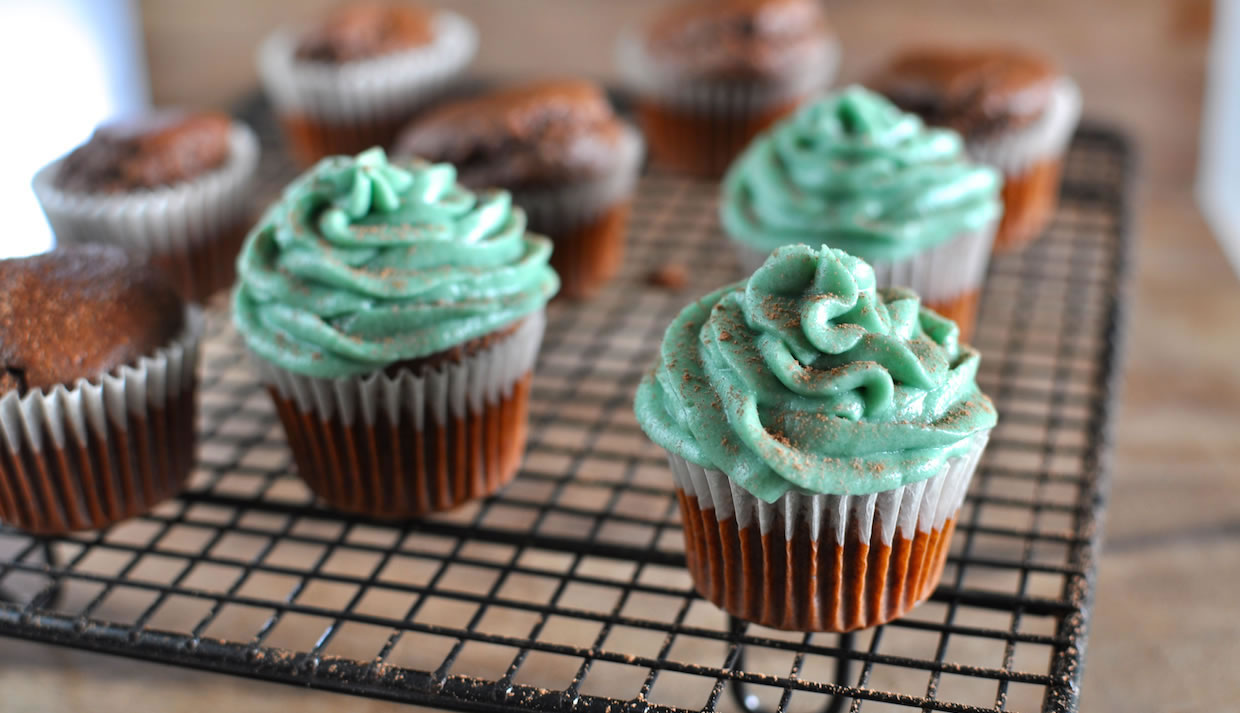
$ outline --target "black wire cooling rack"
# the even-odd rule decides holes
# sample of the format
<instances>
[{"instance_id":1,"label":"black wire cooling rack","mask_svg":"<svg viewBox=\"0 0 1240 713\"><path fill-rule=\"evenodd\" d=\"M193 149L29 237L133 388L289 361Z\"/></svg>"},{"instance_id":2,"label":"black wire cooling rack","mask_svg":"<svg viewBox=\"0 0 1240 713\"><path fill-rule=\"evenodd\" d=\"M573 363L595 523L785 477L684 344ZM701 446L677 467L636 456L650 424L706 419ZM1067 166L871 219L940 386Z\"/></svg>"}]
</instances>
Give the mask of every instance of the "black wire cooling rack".
<instances>
[{"instance_id":1,"label":"black wire cooling rack","mask_svg":"<svg viewBox=\"0 0 1240 713\"><path fill-rule=\"evenodd\" d=\"M624 274L591 303L553 305L533 391L530 445L522 473L502 494L446 515L397 527L372 523L322 510L293 475L283 434L224 313L212 314L204 355L200 457L191 492L146 516L98 533L42 541L0 526L0 634L262 679L462 710L603 711L743 710L814 711L847 705L851 711L1075 711L1092 599L1126 296L1130 151L1121 135L1092 126L1078 132L1067 161L1060 209L1048 233L1027 251L993 261L975 342L985 354L979 380L1002 414L961 515L942 583L929 601L894 623L848 636L790 634L733 621L695 594L686 571L673 483L662 454L643 437L631 412L631 395L669 320L692 297L738 276L715 219L715 185L655 175L641 181ZM267 116L250 116L268 142L262 184L271 193L290 176ZM649 286L644 277L665 264L688 267L692 284L678 292Z\"/></svg>"}]
</instances>

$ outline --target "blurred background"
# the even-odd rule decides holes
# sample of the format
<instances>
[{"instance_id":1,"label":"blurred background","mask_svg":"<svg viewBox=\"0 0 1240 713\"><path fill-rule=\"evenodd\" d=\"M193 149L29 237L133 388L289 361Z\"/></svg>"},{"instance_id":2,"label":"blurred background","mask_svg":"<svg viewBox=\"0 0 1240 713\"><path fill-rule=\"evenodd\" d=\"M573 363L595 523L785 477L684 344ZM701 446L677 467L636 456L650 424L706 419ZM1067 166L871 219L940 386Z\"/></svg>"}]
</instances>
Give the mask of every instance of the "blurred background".
<instances>
[{"instance_id":1,"label":"blurred background","mask_svg":"<svg viewBox=\"0 0 1240 713\"><path fill-rule=\"evenodd\" d=\"M1240 350L1240 192L1240 0L1206 0L936 0L832 0L825 4L844 48L843 81L863 76L896 47L921 40L1024 44L1056 57L1084 89L1086 118L1115 123L1134 139L1141 155L1135 223L1138 250L1123 408L1119 422L1111 501L1082 701L1082 711L1239 711L1240 618L1235 593L1240 580L1240 491L1233 472L1240 459L1240 372L1234 357ZM28 186L33 171L84 140L98 121L153 105L229 108L258 89L253 53L261 38L278 24L319 15L334 0L45 0L0 0L0 58L10 110L0 115L5 160L0 168L0 199L9 218L0 248L5 256L38 252L50 245L50 233ZM0 710L200 710L208 706L244 711L293 704L302 710L396 710L386 704L235 680L0 639ZM607 81L613 77L612 48L617 29L648 13L660 0L444 0L432 3L466 14L477 24L483 42L472 73L489 79L574 74Z\"/></svg>"}]
</instances>

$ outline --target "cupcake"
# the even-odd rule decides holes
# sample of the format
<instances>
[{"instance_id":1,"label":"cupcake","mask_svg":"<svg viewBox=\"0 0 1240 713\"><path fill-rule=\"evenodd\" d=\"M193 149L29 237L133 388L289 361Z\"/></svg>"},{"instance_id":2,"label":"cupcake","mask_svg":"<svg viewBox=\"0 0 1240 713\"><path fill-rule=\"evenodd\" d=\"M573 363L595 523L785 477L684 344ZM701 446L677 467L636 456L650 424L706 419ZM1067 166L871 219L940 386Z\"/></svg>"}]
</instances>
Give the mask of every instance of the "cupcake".
<instances>
[{"instance_id":1,"label":"cupcake","mask_svg":"<svg viewBox=\"0 0 1240 713\"><path fill-rule=\"evenodd\" d=\"M257 365L282 421L300 477L332 508L383 519L400 519L447 509L497 490L514 476L524 451L530 381L544 326L544 306L558 288L558 278L549 265L551 241L526 231L525 216L504 191L473 192L457 184L453 166L423 162L389 163L380 148L356 156L327 158L293 182L248 237L238 262L239 283L234 292L234 320Z\"/></svg>"},{"instance_id":2,"label":"cupcake","mask_svg":"<svg viewBox=\"0 0 1240 713\"><path fill-rule=\"evenodd\" d=\"M1003 198L1005 209L995 240L996 252L1022 247L1043 232L1057 205L1062 160L1081 113L1081 99L1078 87L1044 56L1014 49L970 50L923 48L900 53L875 76L871 85L903 109L919 114L929 125L950 128L962 134L971 157L999 169L1004 175Z\"/></svg>"},{"instance_id":3,"label":"cupcake","mask_svg":"<svg viewBox=\"0 0 1240 713\"><path fill-rule=\"evenodd\" d=\"M875 272L863 261L840 250L794 245L777 249L748 280L717 290L685 308L667 329L655 367L639 385L634 409L642 429L669 454L685 532L687 564L699 593L733 615L764 626L790 630L843 632L882 624L903 614L930 595L941 575L958 511L997 415L974 381L980 355L960 342L955 324L923 306L914 291L876 288Z\"/></svg>"},{"instance_id":4,"label":"cupcake","mask_svg":"<svg viewBox=\"0 0 1240 713\"><path fill-rule=\"evenodd\" d=\"M164 271L186 300L201 302L233 281L236 255L252 220L251 192L259 157L258 141L250 129L220 113L169 109L100 126L86 143L40 170L34 177L33 188L60 245L101 242L117 245Z\"/></svg>"},{"instance_id":5,"label":"cupcake","mask_svg":"<svg viewBox=\"0 0 1240 713\"><path fill-rule=\"evenodd\" d=\"M414 5L385 2L355 2L337 8L312 27L278 29L263 42L258 53L258 68L267 94L279 118L295 158L307 166L326 156L356 153L376 145L388 145L399 130L419 108L433 100L466 69L477 49L477 36L473 25L460 15L444 10L431 10Z\"/></svg>"},{"instance_id":6,"label":"cupcake","mask_svg":"<svg viewBox=\"0 0 1240 713\"><path fill-rule=\"evenodd\" d=\"M618 46L618 65L624 81L636 96L637 109L654 162L669 170L699 177L717 178L754 135L830 84L838 65L839 49L828 28L819 3L814 0L693 0L672 6L641 27L623 32Z\"/></svg>"},{"instance_id":7,"label":"cupcake","mask_svg":"<svg viewBox=\"0 0 1240 713\"><path fill-rule=\"evenodd\" d=\"M455 164L460 182L471 188L499 187L511 191L514 201L526 211L532 230L550 236L555 246L551 262L563 281L561 294L575 298L589 297L617 272L622 262L629 209L643 153L643 143L637 130L618 119L603 92L595 84L580 80L560 80L518 86L437 107L405 129L396 144L396 154Z\"/></svg>"},{"instance_id":8,"label":"cupcake","mask_svg":"<svg viewBox=\"0 0 1240 713\"><path fill-rule=\"evenodd\" d=\"M901 112L881 96L854 86L808 105L755 140L729 170L722 185L721 222L738 251L743 271L749 273L759 267L774 248L790 244L829 245L871 262L879 286L913 288L930 307L958 324L966 340L975 322L978 297L985 278L995 226L1002 212L997 171L968 161L960 136L950 130L926 128L917 116Z\"/></svg>"},{"instance_id":9,"label":"cupcake","mask_svg":"<svg viewBox=\"0 0 1240 713\"><path fill-rule=\"evenodd\" d=\"M0 383L0 521L35 534L50 535L100 528L145 512L184 489L194 460L196 368L202 323L200 312L189 308L162 274L111 245L66 246L42 255L0 261L0 355L4 367Z\"/></svg>"}]
</instances>

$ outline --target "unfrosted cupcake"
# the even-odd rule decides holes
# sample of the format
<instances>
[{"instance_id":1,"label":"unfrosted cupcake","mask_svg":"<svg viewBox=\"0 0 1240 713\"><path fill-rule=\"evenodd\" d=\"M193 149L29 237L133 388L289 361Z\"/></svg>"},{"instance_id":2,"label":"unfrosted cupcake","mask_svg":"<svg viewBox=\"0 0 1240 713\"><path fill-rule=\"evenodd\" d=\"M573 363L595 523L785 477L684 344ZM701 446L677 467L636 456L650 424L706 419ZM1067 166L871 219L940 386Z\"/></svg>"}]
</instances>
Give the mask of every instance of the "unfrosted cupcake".
<instances>
[{"instance_id":1,"label":"unfrosted cupcake","mask_svg":"<svg viewBox=\"0 0 1240 713\"><path fill-rule=\"evenodd\" d=\"M478 42L474 26L461 15L444 10L432 10L408 3L362 1L341 6L310 27L288 27L277 30L264 41L258 53L258 68L268 96L274 105L295 157L307 166L324 156L355 153L377 145L386 146L416 111L438 97L446 87L463 73L476 52Z\"/></svg>"},{"instance_id":2,"label":"unfrosted cupcake","mask_svg":"<svg viewBox=\"0 0 1240 713\"><path fill-rule=\"evenodd\" d=\"M919 114L929 125L951 128L963 136L968 152L975 160L997 167L1004 175L1003 200L1006 209L995 239L996 252L1021 247L1042 234L1057 205L1063 156L1081 114L1081 96L1076 84L1047 58L1031 52L1008 48L982 49L920 48L899 53L874 77L871 85L903 109Z\"/></svg>"},{"instance_id":3,"label":"unfrosted cupcake","mask_svg":"<svg viewBox=\"0 0 1240 713\"><path fill-rule=\"evenodd\" d=\"M438 106L405 128L397 142L395 154L453 163L463 184L471 188L500 187L512 192L514 201L528 213L531 229L551 237L555 245L551 263L563 280L562 295L577 298L589 297L617 272L622 264L630 203L644 152L640 133L617 117L605 95L595 84L582 80L557 80L521 85Z\"/></svg>"},{"instance_id":4,"label":"unfrosted cupcake","mask_svg":"<svg viewBox=\"0 0 1240 713\"><path fill-rule=\"evenodd\" d=\"M327 158L292 183L248 238L238 262L239 283L234 293L234 320L258 366L280 416L301 478L331 507L385 519L406 518L449 508L499 489L515 475L524 451L530 381L544 326L544 306L558 288L558 278L549 265L550 240L527 232L524 214L504 191L473 192L457 184L453 166L416 161L390 164L380 148L356 156Z\"/></svg>"},{"instance_id":5,"label":"unfrosted cupcake","mask_svg":"<svg viewBox=\"0 0 1240 713\"><path fill-rule=\"evenodd\" d=\"M30 532L51 535L104 527L142 513L182 491L190 474L195 452L195 375L202 324L201 313L187 306L162 274L113 245L66 246L44 255L0 261L0 417L0 520Z\"/></svg>"},{"instance_id":6,"label":"unfrosted cupcake","mask_svg":"<svg viewBox=\"0 0 1240 713\"><path fill-rule=\"evenodd\" d=\"M58 244L105 243L116 245L160 268L186 299L201 302L233 281L236 255L253 218L251 192L259 157L258 141L249 127L222 114L168 109L99 126L87 143L40 170L33 179L33 189L53 229Z\"/></svg>"},{"instance_id":7,"label":"unfrosted cupcake","mask_svg":"<svg viewBox=\"0 0 1240 713\"><path fill-rule=\"evenodd\" d=\"M831 34L819 3L814 0L692 0L673 5L643 26L623 32L618 49L618 66L627 86L636 94L638 113L655 163L671 170L701 177L718 177L755 134L788 113L808 97L826 88L836 73L840 49Z\"/></svg>"},{"instance_id":8,"label":"unfrosted cupcake","mask_svg":"<svg viewBox=\"0 0 1240 713\"><path fill-rule=\"evenodd\" d=\"M864 262L839 250L796 245L777 249L749 279L714 292L686 307L667 329L655 367L639 385L635 406L638 422L651 439L668 451L680 503L688 567L700 594L740 618L768 627L805 631L848 631L881 624L901 615L930 595L941 575L958 511L997 414L974 382L980 355L959 342L955 324L921 305L916 293L901 289L876 290L874 271Z\"/></svg>"},{"instance_id":9,"label":"unfrosted cupcake","mask_svg":"<svg viewBox=\"0 0 1240 713\"><path fill-rule=\"evenodd\" d=\"M744 273L753 272L776 247L789 244L828 245L861 257L872 265L879 285L913 288L930 307L959 324L964 339L973 331L980 291L985 278L995 228L1002 212L999 194L1001 181L996 170L969 161L960 136L951 130L927 128L917 116L902 112L882 97L856 86L809 104L756 139L727 172L721 193L721 217L724 229L736 245Z\"/></svg>"}]
</instances>

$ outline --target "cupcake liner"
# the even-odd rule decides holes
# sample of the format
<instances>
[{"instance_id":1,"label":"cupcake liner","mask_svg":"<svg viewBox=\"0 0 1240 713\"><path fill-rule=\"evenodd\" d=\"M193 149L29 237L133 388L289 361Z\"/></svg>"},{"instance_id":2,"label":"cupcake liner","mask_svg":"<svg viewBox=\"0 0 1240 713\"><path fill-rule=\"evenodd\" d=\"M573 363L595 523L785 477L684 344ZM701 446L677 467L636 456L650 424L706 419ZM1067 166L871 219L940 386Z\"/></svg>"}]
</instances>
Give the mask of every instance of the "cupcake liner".
<instances>
[{"instance_id":1,"label":"cupcake liner","mask_svg":"<svg viewBox=\"0 0 1240 713\"><path fill-rule=\"evenodd\" d=\"M81 378L71 387L60 385L21 396L13 391L0 398L0 520L35 534L56 534L104 527L144 512L183 490L194 461L196 374L203 318L198 308L189 309L187 329L172 344L100 378L97 384Z\"/></svg>"},{"instance_id":2,"label":"cupcake liner","mask_svg":"<svg viewBox=\"0 0 1240 713\"><path fill-rule=\"evenodd\" d=\"M768 504L732 482L727 475L669 454L684 523L687 564L700 594L739 618L774 628L804 631L848 631L880 624L900 616L930 595L940 578L956 517L990 433L974 434L968 454L947 461L940 473L928 479L883 492L866 495L823 495L792 491Z\"/></svg>"},{"instance_id":3,"label":"cupcake liner","mask_svg":"<svg viewBox=\"0 0 1240 713\"><path fill-rule=\"evenodd\" d=\"M420 105L433 98L453 79L465 69L475 54L478 46L477 32L469 21L457 13L441 10L433 18L433 40L429 45L372 59L335 65L324 63L297 61L295 55L302 28L283 28L273 33L261 44L258 55L258 68L268 96L279 113L301 115L326 124L363 124L406 118Z\"/></svg>"},{"instance_id":4,"label":"cupcake liner","mask_svg":"<svg viewBox=\"0 0 1240 713\"><path fill-rule=\"evenodd\" d=\"M513 333L458 361L416 373L407 369L391 375L381 371L366 375L323 380L293 373L256 356L260 374L274 399L302 479L331 507L384 519L400 519L448 509L498 489L514 476L524 448L529 382L546 323L542 310L525 318Z\"/></svg>"},{"instance_id":5,"label":"cupcake liner","mask_svg":"<svg viewBox=\"0 0 1240 713\"><path fill-rule=\"evenodd\" d=\"M560 296L576 299L589 297L617 273L622 265L630 205L644 156L644 143L637 129L626 125L621 142L620 157L615 168L599 178L574 183L561 187L513 192L513 200L526 211L531 229L549 236L555 244L550 263L561 278Z\"/></svg>"},{"instance_id":6,"label":"cupcake liner","mask_svg":"<svg viewBox=\"0 0 1240 713\"><path fill-rule=\"evenodd\" d=\"M639 31L635 27L622 31L617 47L617 64L622 80L639 95L681 112L709 116L748 115L775 106L798 100L826 89L834 78L840 63L841 52L839 44L833 38L825 37L816 49L815 56L800 66L796 74L781 82L761 81L747 82L702 80L678 76L668 65L651 56Z\"/></svg>"},{"instance_id":7,"label":"cupcake liner","mask_svg":"<svg viewBox=\"0 0 1240 713\"><path fill-rule=\"evenodd\" d=\"M1071 79L1061 78L1056 84L1047 108L1042 117L1028 126L987 139L967 142L966 149L973 160L995 167L1007 176L1018 176L1040 162L1061 156L1068 144L1079 120L1082 107L1082 100L1079 88Z\"/></svg>"},{"instance_id":8,"label":"cupcake liner","mask_svg":"<svg viewBox=\"0 0 1240 713\"><path fill-rule=\"evenodd\" d=\"M34 190L59 243L111 243L148 260L170 274L175 286L190 300L202 301L212 292L231 282L232 264L251 217L253 183L259 159L259 144L253 132L246 125L233 121L229 138L229 158L222 167L189 181L167 187L120 194L88 194L63 191L54 184L64 158L56 160L39 171L32 180Z\"/></svg>"}]
</instances>

